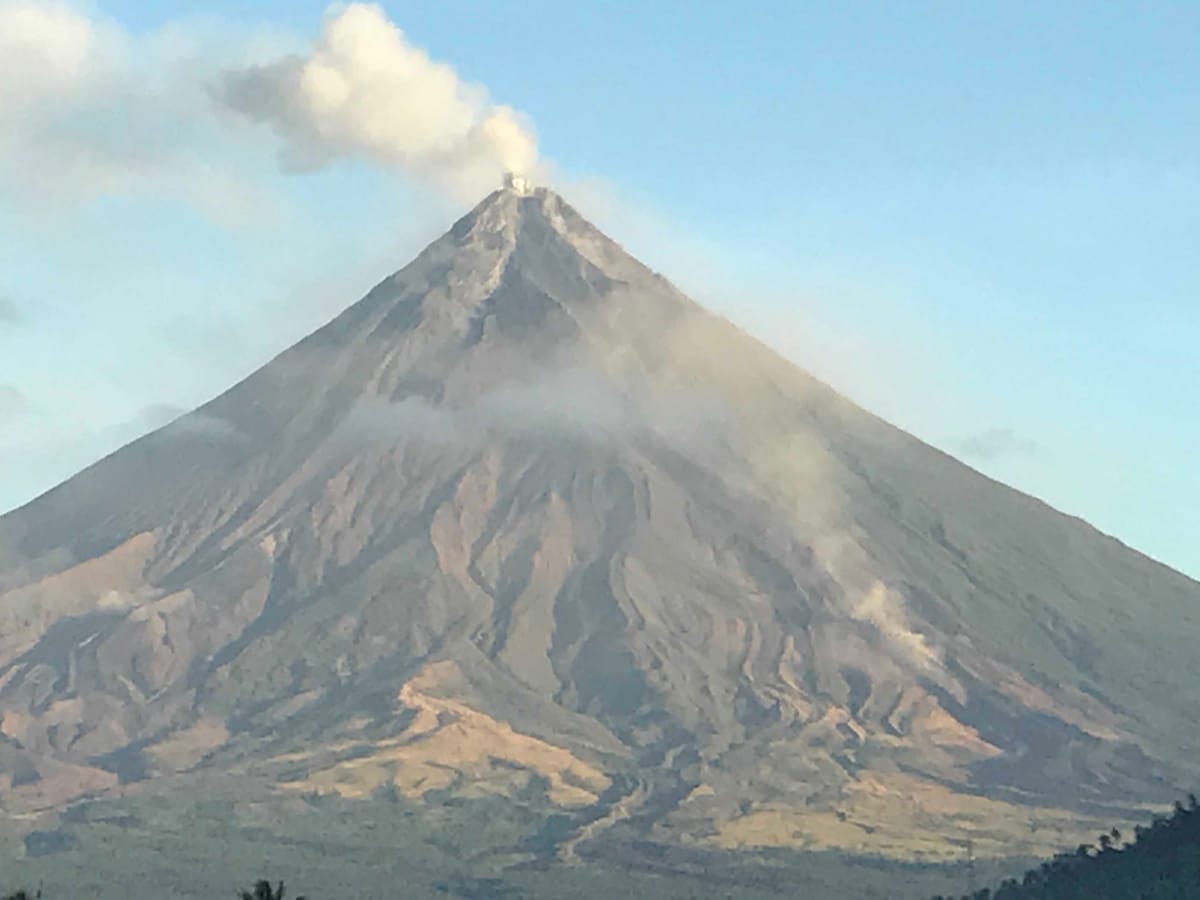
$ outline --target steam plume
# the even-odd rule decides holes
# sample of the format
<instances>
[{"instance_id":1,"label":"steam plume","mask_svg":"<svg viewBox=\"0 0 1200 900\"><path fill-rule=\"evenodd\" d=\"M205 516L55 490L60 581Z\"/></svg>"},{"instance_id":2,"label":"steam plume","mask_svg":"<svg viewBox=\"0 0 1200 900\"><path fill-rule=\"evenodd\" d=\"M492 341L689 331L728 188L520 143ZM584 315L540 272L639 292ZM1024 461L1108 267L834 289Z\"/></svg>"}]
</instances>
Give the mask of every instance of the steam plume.
<instances>
[{"instance_id":1,"label":"steam plume","mask_svg":"<svg viewBox=\"0 0 1200 900\"><path fill-rule=\"evenodd\" d=\"M455 193L471 198L498 184L504 171L529 172L537 161L536 141L529 126L513 108L491 104L483 87L464 83L450 66L433 61L422 49L413 46L377 5L353 4L328 12L320 38L308 54L226 72L217 98L233 111L269 126L284 140L284 163L292 168L315 169L343 157L361 157L429 177Z\"/></svg>"}]
</instances>

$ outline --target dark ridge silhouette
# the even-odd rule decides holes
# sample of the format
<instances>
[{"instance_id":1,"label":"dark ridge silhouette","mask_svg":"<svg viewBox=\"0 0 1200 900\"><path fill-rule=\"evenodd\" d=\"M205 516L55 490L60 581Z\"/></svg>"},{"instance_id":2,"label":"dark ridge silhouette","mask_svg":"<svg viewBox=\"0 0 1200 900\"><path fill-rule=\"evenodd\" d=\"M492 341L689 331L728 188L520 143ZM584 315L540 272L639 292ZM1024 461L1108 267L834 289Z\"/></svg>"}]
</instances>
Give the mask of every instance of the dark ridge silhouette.
<instances>
[{"instance_id":1,"label":"dark ridge silhouette","mask_svg":"<svg viewBox=\"0 0 1200 900\"><path fill-rule=\"evenodd\" d=\"M236 895L242 900L285 900L285 887L282 881L274 888L269 880L262 879L257 882L252 890L242 890ZM40 888L36 894L31 894L23 889L14 893L5 895L2 900L42 900L43 895ZM302 895L294 900L307 900Z\"/></svg>"},{"instance_id":2,"label":"dark ridge silhouette","mask_svg":"<svg viewBox=\"0 0 1200 900\"><path fill-rule=\"evenodd\" d=\"M285 889L282 880L274 889L268 880L263 879L257 882L253 891L244 890L240 892L240 900L285 900ZM302 895L295 900L306 900Z\"/></svg>"},{"instance_id":3,"label":"dark ridge silhouette","mask_svg":"<svg viewBox=\"0 0 1200 900\"><path fill-rule=\"evenodd\" d=\"M1100 836L1095 844L1081 844L1075 851L1063 853L1026 873L1020 881L1008 879L995 889L987 888L962 896L962 900L1186 900L1200 896L1200 803L1190 794L1187 803L1177 803L1171 816L1155 818L1150 825L1136 827L1133 841L1122 845L1123 835L1116 829ZM932 900L951 900L940 895Z\"/></svg>"}]
</instances>

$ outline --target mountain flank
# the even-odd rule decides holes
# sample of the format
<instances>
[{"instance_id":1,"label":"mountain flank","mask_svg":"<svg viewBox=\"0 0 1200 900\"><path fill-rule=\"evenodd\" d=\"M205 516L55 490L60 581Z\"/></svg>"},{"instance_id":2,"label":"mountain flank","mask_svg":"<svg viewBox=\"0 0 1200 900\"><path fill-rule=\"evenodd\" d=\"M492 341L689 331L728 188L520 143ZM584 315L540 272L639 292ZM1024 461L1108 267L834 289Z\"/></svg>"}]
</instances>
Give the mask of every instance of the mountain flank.
<instances>
[{"instance_id":1,"label":"mountain flank","mask_svg":"<svg viewBox=\"0 0 1200 900\"><path fill-rule=\"evenodd\" d=\"M332 321L211 402L118 451L0 521L0 804L15 815L52 816L85 799L230 791L232 796L375 798L390 793L417 805L486 800L535 810L549 825L511 857L575 859L649 841L702 850L787 847L934 861L960 858L968 838L980 857L1045 854L1172 799L1196 780L1200 691L1200 586L1075 519L987 478L860 408L683 294L623 251L551 190L494 192L410 263Z\"/></svg>"}]
</instances>

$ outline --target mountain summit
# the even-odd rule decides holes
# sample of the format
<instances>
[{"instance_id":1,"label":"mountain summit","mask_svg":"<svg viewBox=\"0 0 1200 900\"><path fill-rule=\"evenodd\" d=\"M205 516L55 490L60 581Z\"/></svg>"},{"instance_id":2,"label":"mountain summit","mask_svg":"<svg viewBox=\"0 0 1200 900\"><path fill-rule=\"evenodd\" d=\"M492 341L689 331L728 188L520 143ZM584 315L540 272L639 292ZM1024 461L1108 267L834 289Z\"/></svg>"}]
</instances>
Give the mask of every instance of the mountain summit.
<instances>
[{"instance_id":1,"label":"mountain summit","mask_svg":"<svg viewBox=\"0 0 1200 900\"><path fill-rule=\"evenodd\" d=\"M210 403L129 445L0 521L0 773L0 799L9 809L55 809L79 796L234 780L276 793L313 791L361 798L386 788L416 800L497 795L558 811L550 846L561 855L644 838L699 847L831 847L892 856L949 857L967 835L981 854L1036 852L1073 840L1088 816L1169 798L1194 775L1200 702L1200 585L1039 502L996 483L862 410L683 294L625 252L550 190L498 190L343 314Z\"/></svg>"}]
</instances>

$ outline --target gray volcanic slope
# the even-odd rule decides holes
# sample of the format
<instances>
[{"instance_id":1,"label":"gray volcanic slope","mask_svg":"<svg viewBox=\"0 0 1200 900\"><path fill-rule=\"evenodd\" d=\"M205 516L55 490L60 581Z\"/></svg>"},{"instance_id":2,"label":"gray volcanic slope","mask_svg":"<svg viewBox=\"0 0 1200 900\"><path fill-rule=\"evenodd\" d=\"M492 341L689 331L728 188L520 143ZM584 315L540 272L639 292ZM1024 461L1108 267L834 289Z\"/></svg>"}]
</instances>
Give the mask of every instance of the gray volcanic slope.
<instances>
[{"instance_id":1,"label":"gray volcanic slope","mask_svg":"<svg viewBox=\"0 0 1200 900\"><path fill-rule=\"evenodd\" d=\"M994 482L860 409L683 295L596 230L554 193L498 191L342 315L212 402L120 450L0 522L0 800L8 809L42 809L164 778L179 786L233 776L282 792L512 795L537 791L564 815L558 853L622 835L704 846L834 847L899 856L953 854L953 840L971 833L980 853L1033 852L1073 839L1091 812L1169 799L1194 776L1200 692L1200 585L1041 503Z\"/></svg>"}]
</instances>

